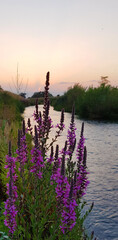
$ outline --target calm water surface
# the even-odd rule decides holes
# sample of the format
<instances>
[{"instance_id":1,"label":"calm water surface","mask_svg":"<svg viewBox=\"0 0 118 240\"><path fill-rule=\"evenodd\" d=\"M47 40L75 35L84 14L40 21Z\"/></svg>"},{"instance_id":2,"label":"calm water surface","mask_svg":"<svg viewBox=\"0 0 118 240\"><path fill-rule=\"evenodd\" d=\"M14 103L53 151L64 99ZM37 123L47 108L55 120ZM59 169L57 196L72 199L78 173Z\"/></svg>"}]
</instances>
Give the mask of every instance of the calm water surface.
<instances>
[{"instance_id":1,"label":"calm water surface","mask_svg":"<svg viewBox=\"0 0 118 240\"><path fill-rule=\"evenodd\" d=\"M89 172L90 172L89 177L90 183L87 190L86 199L89 207L94 200L94 207L92 211L88 217L85 223L88 233L94 230L95 235L98 240L118 240L118 124L108 123L102 123L91 121L85 121L85 128L84 135L86 140L87 152L87 164ZM69 113L65 113L65 121L66 127L62 135L58 140L61 149L62 148L67 135L67 129L69 125L71 116ZM56 125L60 120L60 112L54 111L52 107L50 109L50 115L53 121L53 124ZM24 117L26 121L29 116L34 124L32 116L35 108L31 106L26 108L24 113ZM76 118L75 117L75 121L77 129L76 133L77 135L77 139L79 139L80 130L82 121ZM50 136L50 140L54 135L55 131L53 130ZM41 112L43 110L42 105L38 105Z\"/></svg>"}]
</instances>

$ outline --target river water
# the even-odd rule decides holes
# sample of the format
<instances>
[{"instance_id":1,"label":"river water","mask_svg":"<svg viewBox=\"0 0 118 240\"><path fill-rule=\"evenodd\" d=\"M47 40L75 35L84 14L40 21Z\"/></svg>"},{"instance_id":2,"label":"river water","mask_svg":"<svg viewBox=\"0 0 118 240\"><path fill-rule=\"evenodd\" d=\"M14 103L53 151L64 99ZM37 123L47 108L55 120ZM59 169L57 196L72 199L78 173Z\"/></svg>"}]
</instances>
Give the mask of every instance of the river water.
<instances>
[{"instance_id":1,"label":"river water","mask_svg":"<svg viewBox=\"0 0 118 240\"><path fill-rule=\"evenodd\" d=\"M92 211L85 221L85 225L88 233L94 232L95 235L98 240L118 240L118 124L112 123L108 123L93 121L85 121L85 128L84 132L85 140L85 144L87 147L87 161L88 171L90 172L89 177L90 184L89 184L85 198L89 207L93 201L94 203L94 207ZM57 141L60 147L62 148L67 136L67 130L70 122L71 114L69 113L65 113L65 123L66 127L61 137ZM51 106L50 111L50 116L53 121L53 124L56 125L60 120L60 112L55 111ZM27 122L27 118L31 118L32 124L34 124L32 115L35 109L34 106L26 108L24 112L24 117ZM75 122L77 129L76 131L77 137L78 140L79 138L82 121L75 117ZM54 135L54 129L50 135L50 140ZM43 106L39 105L40 112L43 110Z\"/></svg>"}]
</instances>

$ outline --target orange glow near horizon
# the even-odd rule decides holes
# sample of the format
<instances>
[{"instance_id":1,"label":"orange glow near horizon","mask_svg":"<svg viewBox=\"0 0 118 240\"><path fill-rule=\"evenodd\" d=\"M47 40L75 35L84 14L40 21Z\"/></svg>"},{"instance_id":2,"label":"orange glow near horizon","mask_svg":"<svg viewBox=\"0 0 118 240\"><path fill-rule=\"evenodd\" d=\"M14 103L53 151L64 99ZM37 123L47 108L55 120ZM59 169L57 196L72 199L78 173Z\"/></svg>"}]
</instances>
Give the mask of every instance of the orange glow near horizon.
<instances>
[{"instance_id":1,"label":"orange glow near horizon","mask_svg":"<svg viewBox=\"0 0 118 240\"><path fill-rule=\"evenodd\" d=\"M84 86L96 85L100 79L100 76L108 75L111 85L118 86L118 72L117 61L118 57L117 44L118 40L117 11L118 3L107 1L107 12L106 9L106 1L104 0L95 3L91 2L85 4L81 1L69 2L67 4L62 0L58 3L54 0L49 4L39 1L29 2L21 0L17 0L17 3L12 0L15 4L11 5L2 2L1 6L0 25L1 29L0 36L0 85L5 89L10 90L10 84L13 88L13 82L16 78L17 62L19 65L19 78L22 79L23 88L24 90L28 80L27 92L32 92L38 89L42 90L44 86L46 73L50 71L50 91L56 94L56 93L63 94L67 89L75 83L79 83Z\"/></svg>"}]
</instances>

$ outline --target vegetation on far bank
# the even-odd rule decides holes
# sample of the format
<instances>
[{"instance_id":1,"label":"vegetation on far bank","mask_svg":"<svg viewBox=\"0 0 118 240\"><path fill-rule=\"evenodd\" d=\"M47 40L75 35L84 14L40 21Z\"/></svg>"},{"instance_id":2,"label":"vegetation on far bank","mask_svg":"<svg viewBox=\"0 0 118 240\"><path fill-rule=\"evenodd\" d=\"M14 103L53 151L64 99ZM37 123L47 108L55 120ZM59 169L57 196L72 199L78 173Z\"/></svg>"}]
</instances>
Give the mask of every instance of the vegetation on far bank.
<instances>
[{"instance_id":1,"label":"vegetation on far bank","mask_svg":"<svg viewBox=\"0 0 118 240\"><path fill-rule=\"evenodd\" d=\"M70 88L69 89L64 95L57 97L51 99L51 105L55 108L53 109L58 110L60 111L63 107L67 112L71 112L72 106L74 103L75 105L75 112L79 117L80 118L84 119L97 120L114 121L118 121L118 88L104 83L103 82L100 86L96 88L90 87L87 89L78 84L77 84Z\"/></svg>"}]
</instances>

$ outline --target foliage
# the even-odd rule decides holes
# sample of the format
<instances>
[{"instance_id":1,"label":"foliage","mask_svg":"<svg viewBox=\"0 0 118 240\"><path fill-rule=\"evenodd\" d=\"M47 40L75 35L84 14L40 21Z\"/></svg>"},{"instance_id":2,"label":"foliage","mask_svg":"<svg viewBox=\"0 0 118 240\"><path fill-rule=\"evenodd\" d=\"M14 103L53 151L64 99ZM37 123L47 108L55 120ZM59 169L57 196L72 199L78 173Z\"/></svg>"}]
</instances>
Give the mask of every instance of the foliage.
<instances>
[{"instance_id":1,"label":"foliage","mask_svg":"<svg viewBox=\"0 0 118 240\"><path fill-rule=\"evenodd\" d=\"M74 102L75 104L75 112L79 117L84 119L101 120L114 121L118 121L118 88L112 87L103 82L101 82L100 86L96 88L90 87L87 89L85 89L77 85L70 89L62 96L55 99L52 99L51 103L54 107L54 109L59 110L63 107L64 107L66 111L71 112L71 109Z\"/></svg>"},{"instance_id":2,"label":"foliage","mask_svg":"<svg viewBox=\"0 0 118 240\"><path fill-rule=\"evenodd\" d=\"M18 95L13 94L9 92L4 91L0 91L0 201L2 201L6 199L6 184L7 180L5 176L6 176L6 170L4 169L5 161L5 155L7 150L7 146L9 141L9 139L11 139L13 146L12 145L13 151L16 149L17 143L16 141L18 128L21 126L21 114L24 110L24 105L19 98Z\"/></svg>"},{"instance_id":3,"label":"foliage","mask_svg":"<svg viewBox=\"0 0 118 240\"><path fill-rule=\"evenodd\" d=\"M24 106L23 102L19 100L19 98L14 97L14 94L13 96L8 93L9 92L1 91L0 94L0 119L2 119L7 120L11 122L12 121L21 119L21 114L24 110Z\"/></svg>"},{"instance_id":4,"label":"foliage","mask_svg":"<svg viewBox=\"0 0 118 240\"><path fill-rule=\"evenodd\" d=\"M85 93L85 89L80 85L79 84L75 84L73 87L69 88L67 92L64 93L64 95L56 97L51 99L51 105L53 105L55 109L60 111L63 107L65 110L65 111L70 112L71 112L71 110L74 103L75 106L75 110L76 110L78 98L80 103L81 99L82 100Z\"/></svg>"},{"instance_id":5,"label":"foliage","mask_svg":"<svg viewBox=\"0 0 118 240\"><path fill-rule=\"evenodd\" d=\"M67 134L67 139L62 149L59 149L59 145L57 143L55 151L53 145L64 129L64 110L62 109L60 121L56 126L55 138L53 138L51 143L48 142L50 132L53 127L52 121L49 115L49 101L48 97L49 83L49 73L48 71L46 78L45 92L43 112L42 114L38 108L38 100L36 103L36 109L34 113L34 117L36 124L33 131L29 118L26 128L24 120L21 130L18 131L17 149L13 157L11 149L11 142L9 142L9 149L8 154L6 157L6 164L5 168L8 170L7 175L8 182L7 185L7 193L8 197L2 210L5 208L4 214L5 218L4 223L7 228L5 230L1 228L1 231L8 233L10 239L31 240L44 239L57 240L76 239L80 240L85 239L93 239L93 233L89 238L86 234L83 225L84 220L92 209L93 204L83 217L81 216L81 212L85 204L82 200L83 195L86 194L86 189L89 182L88 179L88 173L86 163L86 159L87 153L85 145L84 130L84 122L82 125L79 142L76 145L76 130L74 120L74 105L72 108L72 114L69 128ZM33 145L29 147L26 136L28 132L30 135L31 143L33 140ZM73 156L74 151L76 151L76 161L74 161ZM3 219L3 213L2 216L2 221Z\"/></svg>"}]
</instances>

